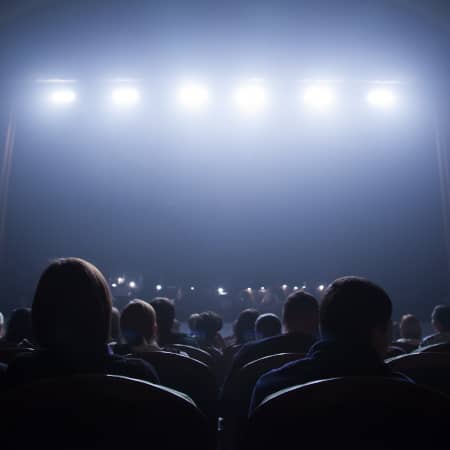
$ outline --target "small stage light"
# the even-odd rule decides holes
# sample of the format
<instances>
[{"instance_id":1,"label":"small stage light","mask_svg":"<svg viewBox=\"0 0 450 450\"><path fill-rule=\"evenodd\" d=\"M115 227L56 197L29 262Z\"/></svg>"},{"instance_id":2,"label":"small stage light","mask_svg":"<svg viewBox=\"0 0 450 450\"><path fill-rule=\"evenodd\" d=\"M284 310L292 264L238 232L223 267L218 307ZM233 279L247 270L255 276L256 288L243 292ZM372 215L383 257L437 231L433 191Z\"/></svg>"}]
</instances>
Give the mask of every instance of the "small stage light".
<instances>
[{"instance_id":1,"label":"small stage light","mask_svg":"<svg viewBox=\"0 0 450 450\"><path fill-rule=\"evenodd\" d=\"M158 284L157 286L156 284L156 289L157 291L161 291L163 289L162 285Z\"/></svg>"},{"instance_id":2,"label":"small stage light","mask_svg":"<svg viewBox=\"0 0 450 450\"><path fill-rule=\"evenodd\" d=\"M56 105L68 105L74 103L77 97L75 91L74 91L70 89L59 89L50 93L49 99L51 103L55 104Z\"/></svg>"},{"instance_id":3,"label":"small stage light","mask_svg":"<svg viewBox=\"0 0 450 450\"><path fill-rule=\"evenodd\" d=\"M125 282L125 278L123 277L118 277L117 280L117 282L119 285L124 283Z\"/></svg>"},{"instance_id":4,"label":"small stage light","mask_svg":"<svg viewBox=\"0 0 450 450\"><path fill-rule=\"evenodd\" d=\"M227 293L225 289L221 287L220 286L217 290L218 294L222 296L225 295L227 295Z\"/></svg>"},{"instance_id":5,"label":"small stage light","mask_svg":"<svg viewBox=\"0 0 450 450\"><path fill-rule=\"evenodd\" d=\"M282 287L283 290L285 290L289 287L288 286L287 284L283 284Z\"/></svg>"},{"instance_id":6,"label":"small stage light","mask_svg":"<svg viewBox=\"0 0 450 450\"><path fill-rule=\"evenodd\" d=\"M268 96L267 89L261 81L255 80L243 83L236 88L233 98L235 106L243 113L249 115L257 114L262 112L267 108L268 102Z\"/></svg>"},{"instance_id":7,"label":"small stage light","mask_svg":"<svg viewBox=\"0 0 450 450\"><path fill-rule=\"evenodd\" d=\"M322 284L318 286L318 289L321 293L325 288L326 287Z\"/></svg>"},{"instance_id":8,"label":"small stage light","mask_svg":"<svg viewBox=\"0 0 450 450\"><path fill-rule=\"evenodd\" d=\"M302 290L305 290L307 288L306 284L303 284L302 286Z\"/></svg>"},{"instance_id":9,"label":"small stage light","mask_svg":"<svg viewBox=\"0 0 450 450\"><path fill-rule=\"evenodd\" d=\"M193 291L195 290L195 287L194 286L190 286L190 290Z\"/></svg>"},{"instance_id":10,"label":"small stage light","mask_svg":"<svg viewBox=\"0 0 450 450\"><path fill-rule=\"evenodd\" d=\"M206 85L194 82L187 82L180 85L177 90L176 97L177 102L179 106L183 109L191 111L198 111L204 109L208 106L210 98L209 91Z\"/></svg>"},{"instance_id":11,"label":"small stage light","mask_svg":"<svg viewBox=\"0 0 450 450\"><path fill-rule=\"evenodd\" d=\"M261 292L265 292L266 290L267 289L263 286L261 286L260 289Z\"/></svg>"},{"instance_id":12,"label":"small stage light","mask_svg":"<svg viewBox=\"0 0 450 450\"><path fill-rule=\"evenodd\" d=\"M112 91L112 99L113 103L117 106L133 106L137 104L140 100L140 93L136 88L132 87L120 87L122 88L117 88Z\"/></svg>"},{"instance_id":13,"label":"small stage light","mask_svg":"<svg viewBox=\"0 0 450 450\"><path fill-rule=\"evenodd\" d=\"M136 283L134 281L130 281L129 283L129 287L133 289L136 288Z\"/></svg>"},{"instance_id":14,"label":"small stage light","mask_svg":"<svg viewBox=\"0 0 450 450\"><path fill-rule=\"evenodd\" d=\"M252 289L253 288L249 287L246 289L248 293L252 293Z\"/></svg>"},{"instance_id":15,"label":"small stage light","mask_svg":"<svg viewBox=\"0 0 450 450\"><path fill-rule=\"evenodd\" d=\"M116 283L112 283L112 287L115 288L117 287L117 284Z\"/></svg>"},{"instance_id":16,"label":"small stage light","mask_svg":"<svg viewBox=\"0 0 450 450\"><path fill-rule=\"evenodd\" d=\"M382 108L386 109L395 106L396 102L396 97L394 93L391 89L387 88L374 88L368 92L367 96L367 100L370 105L375 107Z\"/></svg>"},{"instance_id":17,"label":"small stage light","mask_svg":"<svg viewBox=\"0 0 450 450\"><path fill-rule=\"evenodd\" d=\"M294 286L293 289L295 291L299 290L299 287L298 286Z\"/></svg>"},{"instance_id":18,"label":"small stage light","mask_svg":"<svg viewBox=\"0 0 450 450\"><path fill-rule=\"evenodd\" d=\"M316 84L308 87L304 90L303 95L303 100L304 104L310 108L315 110L320 111L328 110L335 102L335 94L333 90L330 86L320 84Z\"/></svg>"}]
</instances>

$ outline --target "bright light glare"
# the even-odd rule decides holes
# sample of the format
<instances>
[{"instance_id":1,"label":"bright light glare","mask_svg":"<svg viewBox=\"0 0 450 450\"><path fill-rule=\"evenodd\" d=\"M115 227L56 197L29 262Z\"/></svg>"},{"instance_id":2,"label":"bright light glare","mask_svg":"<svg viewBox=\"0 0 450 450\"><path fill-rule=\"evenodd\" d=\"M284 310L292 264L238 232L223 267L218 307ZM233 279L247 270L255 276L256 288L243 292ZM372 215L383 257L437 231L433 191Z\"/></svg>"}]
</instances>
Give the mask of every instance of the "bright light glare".
<instances>
[{"instance_id":1,"label":"bright light glare","mask_svg":"<svg viewBox=\"0 0 450 450\"><path fill-rule=\"evenodd\" d=\"M56 105L67 105L75 102L76 98L76 92L70 89L60 89L52 92L51 93L49 97L50 102Z\"/></svg>"},{"instance_id":2,"label":"bright light glare","mask_svg":"<svg viewBox=\"0 0 450 450\"><path fill-rule=\"evenodd\" d=\"M318 286L318 289L321 293L325 288L326 287L322 284Z\"/></svg>"},{"instance_id":3,"label":"bright light glare","mask_svg":"<svg viewBox=\"0 0 450 450\"><path fill-rule=\"evenodd\" d=\"M117 283L119 284L123 284L125 282L125 278L123 277L118 277L117 279Z\"/></svg>"},{"instance_id":4,"label":"bright light glare","mask_svg":"<svg viewBox=\"0 0 450 450\"><path fill-rule=\"evenodd\" d=\"M195 287L194 286L190 286L190 290L193 291L195 290Z\"/></svg>"},{"instance_id":5,"label":"bright light glare","mask_svg":"<svg viewBox=\"0 0 450 450\"><path fill-rule=\"evenodd\" d=\"M312 109L319 110L326 110L330 108L335 102L335 94L332 88L329 86L319 84L315 85L312 85L306 88L303 93L303 101L305 105Z\"/></svg>"},{"instance_id":6,"label":"bright light glare","mask_svg":"<svg viewBox=\"0 0 450 450\"><path fill-rule=\"evenodd\" d=\"M254 81L244 83L237 87L233 98L235 106L243 113L249 115L257 114L263 112L267 108L268 102L268 95L267 90L261 82Z\"/></svg>"},{"instance_id":7,"label":"bright light glare","mask_svg":"<svg viewBox=\"0 0 450 450\"><path fill-rule=\"evenodd\" d=\"M250 287L248 287L247 290L247 292L251 293L252 292L252 288Z\"/></svg>"},{"instance_id":8,"label":"bright light glare","mask_svg":"<svg viewBox=\"0 0 450 450\"><path fill-rule=\"evenodd\" d=\"M158 284L157 286L156 284L156 289L157 291L161 291L162 289L162 285Z\"/></svg>"},{"instance_id":9,"label":"bright light glare","mask_svg":"<svg viewBox=\"0 0 450 450\"><path fill-rule=\"evenodd\" d=\"M135 288L136 287L136 283L134 281L130 281L129 283L129 287L131 288Z\"/></svg>"},{"instance_id":10,"label":"bright light glare","mask_svg":"<svg viewBox=\"0 0 450 450\"><path fill-rule=\"evenodd\" d=\"M209 103L210 97L209 91L206 85L200 83L192 82L187 82L182 84L178 87L176 97L178 105L183 109L192 111L196 111L201 110L207 107Z\"/></svg>"},{"instance_id":11,"label":"bright light glare","mask_svg":"<svg viewBox=\"0 0 450 450\"><path fill-rule=\"evenodd\" d=\"M131 87L120 87L122 88L117 88L112 91L112 100L115 105L120 106L132 106L137 104L140 100L140 95L139 91L135 88Z\"/></svg>"},{"instance_id":12,"label":"bright light glare","mask_svg":"<svg viewBox=\"0 0 450 450\"><path fill-rule=\"evenodd\" d=\"M394 93L391 89L387 88L375 88L370 90L367 96L367 100L369 104L375 107L382 108L390 108L396 105L396 97Z\"/></svg>"},{"instance_id":13,"label":"bright light glare","mask_svg":"<svg viewBox=\"0 0 450 450\"><path fill-rule=\"evenodd\" d=\"M218 294L222 296L223 295L227 295L227 293L225 289L221 287L220 286L217 290Z\"/></svg>"},{"instance_id":14,"label":"bright light glare","mask_svg":"<svg viewBox=\"0 0 450 450\"><path fill-rule=\"evenodd\" d=\"M283 290L285 290L289 287L288 286L287 284L283 284L282 287Z\"/></svg>"},{"instance_id":15,"label":"bright light glare","mask_svg":"<svg viewBox=\"0 0 450 450\"><path fill-rule=\"evenodd\" d=\"M116 283L112 283L112 287L115 288L117 287L117 284Z\"/></svg>"},{"instance_id":16,"label":"bright light glare","mask_svg":"<svg viewBox=\"0 0 450 450\"><path fill-rule=\"evenodd\" d=\"M298 286L294 286L293 289L295 291L299 290L299 287Z\"/></svg>"}]
</instances>

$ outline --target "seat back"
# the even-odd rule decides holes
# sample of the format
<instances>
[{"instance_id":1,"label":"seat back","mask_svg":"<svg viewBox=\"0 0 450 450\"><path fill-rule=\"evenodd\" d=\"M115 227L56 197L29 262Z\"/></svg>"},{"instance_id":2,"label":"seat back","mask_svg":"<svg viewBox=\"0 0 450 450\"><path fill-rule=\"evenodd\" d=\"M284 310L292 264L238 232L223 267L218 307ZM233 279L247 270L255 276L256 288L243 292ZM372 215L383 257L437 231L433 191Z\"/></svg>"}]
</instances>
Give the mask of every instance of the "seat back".
<instances>
[{"instance_id":1,"label":"seat back","mask_svg":"<svg viewBox=\"0 0 450 450\"><path fill-rule=\"evenodd\" d=\"M12 346L12 347L1 348L0 351L0 362L6 364L10 364L16 357L18 355L22 353L34 351L30 348L20 347L16 347Z\"/></svg>"},{"instance_id":2,"label":"seat back","mask_svg":"<svg viewBox=\"0 0 450 450\"><path fill-rule=\"evenodd\" d=\"M161 384L170 388L175 389L188 395L204 413L207 417L216 423L217 417L218 389L217 381L214 375L207 365L195 359L174 353L161 351L137 353L132 356L134 357L141 358L153 365L157 371Z\"/></svg>"},{"instance_id":3,"label":"seat back","mask_svg":"<svg viewBox=\"0 0 450 450\"><path fill-rule=\"evenodd\" d=\"M400 372L404 374L416 382L438 390L450 395L450 354L440 353L425 352L423 353L414 353L401 356L387 360L387 364L395 371Z\"/></svg>"},{"instance_id":4,"label":"seat back","mask_svg":"<svg viewBox=\"0 0 450 450\"><path fill-rule=\"evenodd\" d=\"M450 399L442 394L418 385L397 379L377 377L349 377L323 380L289 388L267 397L255 411L249 420L245 434L238 447L242 450L271 450L296 447L320 449L340 448L351 449L393 449L428 448L439 449L448 448L448 439L446 429L450 416Z\"/></svg>"},{"instance_id":5,"label":"seat back","mask_svg":"<svg viewBox=\"0 0 450 450\"><path fill-rule=\"evenodd\" d=\"M192 358L197 360L205 364L211 368L215 365L213 359L209 353L202 349L186 345L178 344L172 344L170 347L177 349L186 353Z\"/></svg>"},{"instance_id":6,"label":"seat back","mask_svg":"<svg viewBox=\"0 0 450 450\"><path fill-rule=\"evenodd\" d=\"M207 425L207 420L193 402L184 396L169 389L139 380L119 376L103 375L84 375L48 380L44 380L3 393L1 398L3 411L0 432L2 439L2 449L44 448L48 450L65 449L105 449L142 448L180 449L185 446L211 450L216 442Z\"/></svg>"},{"instance_id":7,"label":"seat back","mask_svg":"<svg viewBox=\"0 0 450 450\"><path fill-rule=\"evenodd\" d=\"M447 343L441 343L427 346L419 349L420 354L421 353L425 353L429 352L434 353L443 353L450 354L450 343L446 342Z\"/></svg>"}]
</instances>

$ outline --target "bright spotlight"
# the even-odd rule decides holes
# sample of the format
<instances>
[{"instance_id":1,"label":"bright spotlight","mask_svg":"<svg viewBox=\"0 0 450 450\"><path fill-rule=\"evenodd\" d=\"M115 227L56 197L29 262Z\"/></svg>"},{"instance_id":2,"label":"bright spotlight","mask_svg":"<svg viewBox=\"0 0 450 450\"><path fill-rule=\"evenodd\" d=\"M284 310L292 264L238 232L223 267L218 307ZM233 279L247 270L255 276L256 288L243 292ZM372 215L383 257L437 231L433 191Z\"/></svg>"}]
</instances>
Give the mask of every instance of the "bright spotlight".
<instances>
[{"instance_id":1,"label":"bright spotlight","mask_svg":"<svg viewBox=\"0 0 450 450\"><path fill-rule=\"evenodd\" d=\"M71 89L59 89L50 93L49 99L51 103L55 104L56 105L68 105L74 103L77 97L75 91Z\"/></svg>"},{"instance_id":2,"label":"bright spotlight","mask_svg":"<svg viewBox=\"0 0 450 450\"><path fill-rule=\"evenodd\" d=\"M396 105L396 97L394 93L391 89L387 88L374 88L368 92L367 99L368 103L372 106L380 108L390 108Z\"/></svg>"},{"instance_id":3,"label":"bright spotlight","mask_svg":"<svg viewBox=\"0 0 450 450\"><path fill-rule=\"evenodd\" d=\"M124 283L125 282L125 278L123 277L118 277L117 280L117 282L119 285Z\"/></svg>"},{"instance_id":4,"label":"bright spotlight","mask_svg":"<svg viewBox=\"0 0 450 450\"><path fill-rule=\"evenodd\" d=\"M140 100L140 93L136 88L132 87L120 87L122 88L117 88L112 91L112 99L113 103L117 106L132 106L137 104Z\"/></svg>"},{"instance_id":5,"label":"bright spotlight","mask_svg":"<svg viewBox=\"0 0 450 450\"><path fill-rule=\"evenodd\" d=\"M117 287L117 284L116 283L112 283L112 287L115 288Z\"/></svg>"},{"instance_id":6,"label":"bright spotlight","mask_svg":"<svg viewBox=\"0 0 450 450\"><path fill-rule=\"evenodd\" d=\"M293 289L295 291L299 290L299 287L298 286L294 286Z\"/></svg>"},{"instance_id":7,"label":"bright spotlight","mask_svg":"<svg viewBox=\"0 0 450 450\"><path fill-rule=\"evenodd\" d=\"M209 91L206 85L194 82L187 82L180 85L177 90L176 97L178 105L183 109L192 111L196 111L201 110L207 107L210 99Z\"/></svg>"},{"instance_id":8,"label":"bright spotlight","mask_svg":"<svg viewBox=\"0 0 450 450\"><path fill-rule=\"evenodd\" d=\"M248 293L252 293L252 289L253 288L249 287L246 289Z\"/></svg>"},{"instance_id":9,"label":"bright spotlight","mask_svg":"<svg viewBox=\"0 0 450 450\"><path fill-rule=\"evenodd\" d=\"M302 286L302 290L305 290L307 288L306 284L303 284Z\"/></svg>"},{"instance_id":10,"label":"bright spotlight","mask_svg":"<svg viewBox=\"0 0 450 450\"><path fill-rule=\"evenodd\" d=\"M260 289L261 292L265 292L266 290L267 289L263 286L261 286Z\"/></svg>"},{"instance_id":11,"label":"bright spotlight","mask_svg":"<svg viewBox=\"0 0 450 450\"><path fill-rule=\"evenodd\" d=\"M257 114L262 112L267 108L268 102L268 95L267 90L263 83L259 81L249 81L238 86L234 94L233 98L235 106L244 114L251 115Z\"/></svg>"},{"instance_id":12,"label":"bright spotlight","mask_svg":"<svg viewBox=\"0 0 450 450\"><path fill-rule=\"evenodd\" d=\"M136 283L134 281L130 281L129 283L129 287L133 289L136 288Z\"/></svg>"},{"instance_id":13,"label":"bright spotlight","mask_svg":"<svg viewBox=\"0 0 450 450\"><path fill-rule=\"evenodd\" d=\"M288 286L287 284L283 284L282 287L283 290L285 290L289 287Z\"/></svg>"},{"instance_id":14,"label":"bright spotlight","mask_svg":"<svg viewBox=\"0 0 450 450\"><path fill-rule=\"evenodd\" d=\"M312 109L317 110L326 110L330 108L335 102L335 94L333 89L330 86L318 84L316 85L312 85L306 88L303 93L303 101L305 105Z\"/></svg>"},{"instance_id":15,"label":"bright spotlight","mask_svg":"<svg viewBox=\"0 0 450 450\"><path fill-rule=\"evenodd\" d=\"M220 287L217 289L218 295L224 296L222 295L227 295L227 293L225 289L221 287Z\"/></svg>"},{"instance_id":16,"label":"bright spotlight","mask_svg":"<svg viewBox=\"0 0 450 450\"><path fill-rule=\"evenodd\" d=\"M326 287L322 284L318 286L318 289L321 293L325 288Z\"/></svg>"},{"instance_id":17,"label":"bright spotlight","mask_svg":"<svg viewBox=\"0 0 450 450\"><path fill-rule=\"evenodd\" d=\"M195 290L195 287L194 286L190 286L190 290L193 291Z\"/></svg>"},{"instance_id":18,"label":"bright spotlight","mask_svg":"<svg viewBox=\"0 0 450 450\"><path fill-rule=\"evenodd\" d=\"M158 284L157 286L156 284L156 289L157 291L161 291L163 289L162 285Z\"/></svg>"}]
</instances>

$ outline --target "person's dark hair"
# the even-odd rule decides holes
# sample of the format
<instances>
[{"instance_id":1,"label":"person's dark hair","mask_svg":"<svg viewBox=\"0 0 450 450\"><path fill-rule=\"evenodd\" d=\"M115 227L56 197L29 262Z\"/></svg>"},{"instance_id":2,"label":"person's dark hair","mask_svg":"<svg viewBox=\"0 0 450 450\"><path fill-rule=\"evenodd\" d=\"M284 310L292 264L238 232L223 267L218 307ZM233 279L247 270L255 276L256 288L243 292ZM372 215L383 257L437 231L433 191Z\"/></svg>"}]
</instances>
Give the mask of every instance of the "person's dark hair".
<instances>
[{"instance_id":1,"label":"person's dark hair","mask_svg":"<svg viewBox=\"0 0 450 450\"><path fill-rule=\"evenodd\" d=\"M191 332L191 334L196 334L197 332L196 326L197 320L199 317L200 316L199 313L194 313L190 315L188 319L188 325Z\"/></svg>"},{"instance_id":2,"label":"person's dark hair","mask_svg":"<svg viewBox=\"0 0 450 450\"><path fill-rule=\"evenodd\" d=\"M110 335L111 341L118 343L120 343L121 339L120 324L120 314L119 310L115 307L112 307L111 324L110 331Z\"/></svg>"},{"instance_id":3,"label":"person's dark hair","mask_svg":"<svg viewBox=\"0 0 450 450\"><path fill-rule=\"evenodd\" d=\"M281 329L282 327L280 319L274 314L270 313L266 313L259 316L255 323L255 330L257 338L265 338L277 335L281 333Z\"/></svg>"},{"instance_id":4,"label":"person's dark hair","mask_svg":"<svg viewBox=\"0 0 450 450\"><path fill-rule=\"evenodd\" d=\"M450 331L450 306L444 305L438 305L433 309L432 316L432 320L436 322L440 325L442 329L441 331L446 332Z\"/></svg>"},{"instance_id":5,"label":"person's dark hair","mask_svg":"<svg viewBox=\"0 0 450 450\"><path fill-rule=\"evenodd\" d=\"M148 303L142 300L135 299L125 306L120 317L120 327L124 338L127 344L132 345L141 345L145 339L150 342L152 339L156 339L156 316L154 308Z\"/></svg>"},{"instance_id":6,"label":"person's dark hair","mask_svg":"<svg viewBox=\"0 0 450 450\"><path fill-rule=\"evenodd\" d=\"M390 326L390 320L392 312L392 303L387 293L378 285L364 278L350 276L337 279L326 288L320 307L320 324L322 335L331 338L364 342L370 340L371 331L376 328Z\"/></svg>"},{"instance_id":7,"label":"person's dark hair","mask_svg":"<svg viewBox=\"0 0 450 450\"><path fill-rule=\"evenodd\" d=\"M401 338L410 339L421 339L422 335L422 331L421 327L420 322L413 314L407 314L402 316L399 324L400 334Z\"/></svg>"},{"instance_id":8,"label":"person's dark hair","mask_svg":"<svg viewBox=\"0 0 450 450\"><path fill-rule=\"evenodd\" d=\"M13 344L18 344L25 339L31 342L33 339L32 325L31 314L31 309L27 308L16 308L11 314L7 322L6 331L4 338L6 342Z\"/></svg>"},{"instance_id":9,"label":"person's dark hair","mask_svg":"<svg viewBox=\"0 0 450 450\"><path fill-rule=\"evenodd\" d=\"M249 308L242 311L241 312L235 322L233 327L235 339L235 344L243 344L247 342L251 341L255 339L255 322L259 315L258 311L254 309Z\"/></svg>"},{"instance_id":10,"label":"person's dark hair","mask_svg":"<svg viewBox=\"0 0 450 450\"><path fill-rule=\"evenodd\" d=\"M297 328L295 324L305 319L315 316L317 321L319 306L317 299L310 293L303 291L296 291L289 295L283 307L283 323L289 328Z\"/></svg>"},{"instance_id":11,"label":"person's dark hair","mask_svg":"<svg viewBox=\"0 0 450 450\"><path fill-rule=\"evenodd\" d=\"M154 310L155 310L159 333L163 335L168 334L172 331L173 324L175 319L175 308L173 303L170 299L163 297L155 297L150 303Z\"/></svg>"},{"instance_id":12,"label":"person's dark hair","mask_svg":"<svg viewBox=\"0 0 450 450\"><path fill-rule=\"evenodd\" d=\"M223 321L221 317L216 313L212 311L207 311L199 314L199 315L196 321L196 330L198 334L198 338L201 342L212 345L214 344L214 340L218 332L222 329Z\"/></svg>"},{"instance_id":13,"label":"person's dark hair","mask_svg":"<svg viewBox=\"0 0 450 450\"><path fill-rule=\"evenodd\" d=\"M94 348L106 344L109 338L112 309L112 301L108 285L102 273L92 264L79 258L61 258L51 263L44 271L39 280L35 293L32 308L32 322L34 334L38 344L44 348L54 348L68 350Z\"/></svg>"}]
</instances>

